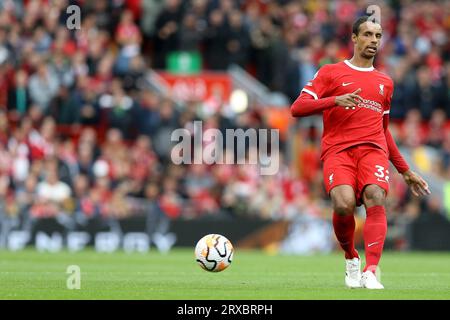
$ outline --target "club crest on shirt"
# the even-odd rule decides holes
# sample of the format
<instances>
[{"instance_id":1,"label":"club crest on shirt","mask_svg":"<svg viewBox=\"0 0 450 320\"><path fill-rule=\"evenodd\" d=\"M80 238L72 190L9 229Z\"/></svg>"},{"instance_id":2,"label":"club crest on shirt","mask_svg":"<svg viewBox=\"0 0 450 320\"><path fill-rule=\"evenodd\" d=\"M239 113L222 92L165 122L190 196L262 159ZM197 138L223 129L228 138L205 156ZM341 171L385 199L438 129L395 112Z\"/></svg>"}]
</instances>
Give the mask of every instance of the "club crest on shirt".
<instances>
[{"instance_id":1,"label":"club crest on shirt","mask_svg":"<svg viewBox=\"0 0 450 320\"><path fill-rule=\"evenodd\" d=\"M384 84L380 84L379 86L380 90L379 93L384 96Z\"/></svg>"}]
</instances>

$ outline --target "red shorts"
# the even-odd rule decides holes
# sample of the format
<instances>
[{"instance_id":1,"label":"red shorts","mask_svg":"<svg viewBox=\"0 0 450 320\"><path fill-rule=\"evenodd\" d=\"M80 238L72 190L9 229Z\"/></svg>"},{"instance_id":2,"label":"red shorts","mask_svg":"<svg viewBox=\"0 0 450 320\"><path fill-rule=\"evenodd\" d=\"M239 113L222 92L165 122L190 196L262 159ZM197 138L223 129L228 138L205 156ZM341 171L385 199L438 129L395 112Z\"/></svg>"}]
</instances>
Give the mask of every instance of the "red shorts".
<instances>
[{"instance_id":1,"label":"red shorts","mask_svg":"<svg viewBox=\"0 0 450 320\"><path fill-rule=\"evenodd\" d=\"M389 161L388 156L385 151L372 145L365 144L348 148L335 154L329 155L323 162L324 183L328 194L335 187L339 185L348 185L352 186L356 196L357 206L362 205L362 193L365 187L370 184L374 184L384 189L387 196L389 189Z\"/></svg>"}]
</instances>

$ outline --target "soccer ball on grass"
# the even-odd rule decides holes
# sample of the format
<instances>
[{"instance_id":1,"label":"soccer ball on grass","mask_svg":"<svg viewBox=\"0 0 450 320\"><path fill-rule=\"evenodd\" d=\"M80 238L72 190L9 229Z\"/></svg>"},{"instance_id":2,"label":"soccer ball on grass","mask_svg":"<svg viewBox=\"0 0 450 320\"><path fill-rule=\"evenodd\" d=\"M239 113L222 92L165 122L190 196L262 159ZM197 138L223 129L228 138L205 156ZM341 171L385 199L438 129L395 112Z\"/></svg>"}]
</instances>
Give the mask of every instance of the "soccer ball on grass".
<instances>
[{"instance_id":1,"label":"soccer ball on grass","mask_svg":"<svg viewBox=\"0 0 450 320\"><path fill-rule=\"evenodd\" d=\"M233 259L234 250L232 245L230 241L225 237L221 235L217 234L208 234L201 238L198 242L195 248L195 255L197 263L201 266L204 270L212 272L219 272L225 270L231 263Z\"/></svg>"}]
</instances>

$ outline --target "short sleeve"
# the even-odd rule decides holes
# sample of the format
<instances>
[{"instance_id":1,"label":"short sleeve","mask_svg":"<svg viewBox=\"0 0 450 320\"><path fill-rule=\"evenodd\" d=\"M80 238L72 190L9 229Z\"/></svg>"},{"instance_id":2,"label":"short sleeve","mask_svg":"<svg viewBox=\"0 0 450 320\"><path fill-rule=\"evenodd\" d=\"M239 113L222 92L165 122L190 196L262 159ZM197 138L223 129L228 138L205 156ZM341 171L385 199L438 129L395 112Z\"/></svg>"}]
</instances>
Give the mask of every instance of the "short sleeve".
<instances>
[{"instance_id":1,"label":"short sleeve","mask_svg":"<svg viewBox=\"0 0 450 320\"><path fill-rule=\"evenodd\" d=\"M329 87L330 77L329 66L325 65L318 70L314 76L304 87L301 92L304 92L313 96L315 100L326 97L326 92Z\"/></svg>"}]
</instances>

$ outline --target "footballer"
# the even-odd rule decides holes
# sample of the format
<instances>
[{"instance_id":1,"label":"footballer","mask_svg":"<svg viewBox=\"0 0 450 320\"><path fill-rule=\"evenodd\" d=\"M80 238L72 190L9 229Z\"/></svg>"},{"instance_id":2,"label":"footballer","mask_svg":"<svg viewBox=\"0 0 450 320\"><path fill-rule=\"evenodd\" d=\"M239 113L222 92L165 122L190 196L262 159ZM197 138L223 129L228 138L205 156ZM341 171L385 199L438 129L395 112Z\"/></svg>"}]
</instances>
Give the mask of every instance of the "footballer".
<instances>
[{"instance_id":1,"label":"footballer","mask_svg":"<svg viewBox=\"0 0 450 320\"><path fill-rule=\"evenodd\" d=\"M321 159L323 163L323 176L326 190L331 199L333 210L333 225L337 240L345 253L346 264L345 283L348 287L354 288L383 289L383 285L377 279L375 271L380 260L387 231L385 200L389 190L389 160L403 177L414 195L421 196L430 193L427 182L410 168L400 153L388 129L390 107L394 88L392 79L374 68L373 62L380 45L382 34L382 26L366 15L354 21L351 38L354 45L354 54L352 58L339 63L322 66L311 81L307 83L291 107L292 117L303 117L322 112L324 126L321 144ZM355 223L354 216L355 208L363 204L367 212L363 233L365 252L365 266L361 274L361 258L354 245L354 235Z\"/></svg>"}]
</instances>

